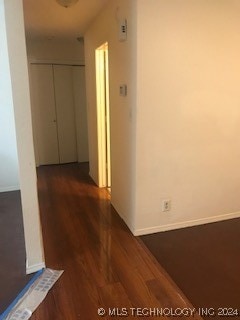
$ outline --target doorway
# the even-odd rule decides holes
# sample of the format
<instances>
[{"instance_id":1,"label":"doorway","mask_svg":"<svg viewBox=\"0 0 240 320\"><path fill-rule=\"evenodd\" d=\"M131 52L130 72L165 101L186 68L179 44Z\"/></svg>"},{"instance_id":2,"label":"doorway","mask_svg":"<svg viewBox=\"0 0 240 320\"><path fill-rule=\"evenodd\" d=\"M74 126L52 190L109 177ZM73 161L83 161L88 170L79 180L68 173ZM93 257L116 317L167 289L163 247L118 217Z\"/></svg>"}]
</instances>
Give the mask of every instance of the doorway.
<instances>
[{"instance_id":1,"label":"doorway","mask_svg":"<svg viewBox=\"0 0 240 320\"><path fill-rule=\"evenodd\" d=\"M96 83L97 105L97 120L98 142L98 162L99 174L98 178L99 182L99 187L104 187L111 188L111 163L110 140L110 118L109 95L109 73L108 50L108 44L107 42L97 48L95 52L96 64Z\"/></svg>"}]
</instances>

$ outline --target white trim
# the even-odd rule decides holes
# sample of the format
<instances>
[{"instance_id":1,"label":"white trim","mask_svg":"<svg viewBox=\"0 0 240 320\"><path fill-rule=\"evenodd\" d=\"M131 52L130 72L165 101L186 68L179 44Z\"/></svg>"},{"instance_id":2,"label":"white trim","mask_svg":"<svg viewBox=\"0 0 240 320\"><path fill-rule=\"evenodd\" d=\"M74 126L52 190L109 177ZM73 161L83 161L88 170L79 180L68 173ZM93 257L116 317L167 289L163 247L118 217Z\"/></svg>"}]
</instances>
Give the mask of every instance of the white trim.
<instances>
[{"instance_id":1,"label":"white trim","mask_svg":"<svg viewBox=\"0 0 240 320\"><path fill-rule=\"evenodd\" d=\"M43 262L33 265L29 266L27 265L26 269L26 273L29 274L34 273L46 267L45 264L45 262Z\"/></svg>"},{"instance_id":2,"label":"white trim","mask_svg":"<svg viewBox=\"0 0 240 320\"><path fill-rule=\"evenodd\" d=\"M18 185L16 186L2 187L0 187L0 192L5 192L16 191L20 190L20 186Z\"/></svg>"},{"instance_id":3,"label":"white trim","mask_svg":"<svg viewBox=\"0 0 240 320\"><path fill-rule=\"evenodd\" d=\"M108 55L108 43L106 42L95 50L96 79L96 91L97 123L97 129L98 151L98 177L99 187L111 187L111 177L110 154L110 125L109 94Z\"/></svg>"},{"instance_id":4,"label":"white trim","mask_svg":"<svg viewBox=\"0 0 240 320\"><path fill-rule=\"evenodd\" d=\"M105 84L104 86L105 80L105 66L103 62L104 60L104 49L101 47L95 50L96 72L96 87L97 99L96 103L97 111L97 129L98 151L98 184L99 188L107 186L106 179L106 137L105 118L106 114L105 113Z\"/></svg>"},{"instance_id":5,"label":"white trim","mask_svg":"<svg viewBox=\"0 0 240 320\"><path fill-rule=\"evenodd\" d=\"M146 228L141 229L137 229L133 231L134 236L138 236L143 235L167 231L179 229L189 227L201 225L211 223L227 220L236 218L240 218L240 211L238 212L221 215L193 220L182 222L164 225Z\"/></svg>"}]
</instances>

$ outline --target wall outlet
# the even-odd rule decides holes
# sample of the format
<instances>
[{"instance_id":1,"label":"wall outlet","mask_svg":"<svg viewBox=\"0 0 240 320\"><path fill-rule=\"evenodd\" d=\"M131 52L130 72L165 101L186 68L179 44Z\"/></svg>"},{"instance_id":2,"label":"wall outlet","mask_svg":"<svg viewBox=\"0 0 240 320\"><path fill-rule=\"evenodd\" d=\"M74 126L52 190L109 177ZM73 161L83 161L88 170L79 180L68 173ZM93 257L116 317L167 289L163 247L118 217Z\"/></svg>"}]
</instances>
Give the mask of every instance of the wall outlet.
<instances>
[{"instance_id":1,"label":"wall outlet","mask_svg":"<svg viewBox=\"0 0 240 320\"><path fill-rule=\"evenodd\" d=\"M171 200L170 199L166 199L162 201L162 212L170 211L171 207Z\"/></svg>"}]
</instances>

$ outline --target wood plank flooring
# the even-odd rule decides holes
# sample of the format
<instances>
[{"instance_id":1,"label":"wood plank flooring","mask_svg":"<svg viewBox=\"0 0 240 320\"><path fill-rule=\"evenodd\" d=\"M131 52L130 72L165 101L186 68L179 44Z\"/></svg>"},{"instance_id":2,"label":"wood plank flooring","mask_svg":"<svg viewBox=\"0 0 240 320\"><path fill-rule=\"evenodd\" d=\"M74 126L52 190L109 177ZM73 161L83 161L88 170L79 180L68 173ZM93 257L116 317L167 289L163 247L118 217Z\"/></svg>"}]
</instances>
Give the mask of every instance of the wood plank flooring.
<instances>
[{"instance_id":1,"label":"wood plank flooring","mask_svg":"<svg viewBox=\"0 0 240 320\"><path fill-rule=\"evenodd\" d=\"M224 308L226 316L219 317L219 319L230 319L226 312L238 309L239 316L234 318L240 318L240 219L233 219L225 221L194 227L143 236L141 238L159 262L183 291L188 298L196 308L213 308L216 310Z\"/></svg>"},{"instance_id":2,"label":"wood plank flooring","mask_svg":"<svg viewBox=\"0 0 240 320\"><path fill-rule=\"evenodd\" d=\"M32 275L26 276L26 259L22 213L20 191L12 191L10 192L6 192L0 193L0 314L7 308L30 279Z\"/></svg>"},{"instance_id":3,"label":"wood plank flooring","mask_svg":"<svg viewBox=\"0 0 240 320\"><path fill-rule=\"evenodd\" d=\"M32 317L33 320L75 320L79 319L90 320L103 318L112 320L113 316L106 314L102 317L97 314L98 308L112 309L119 308L115 314L115 318L120 319L125 313L125 318L139 318L132 308L174 308L193 308L190 303L148 251L138 238L133 237L129 230L110 204L108 191L97 188L88 175L88 164L70 164L54 166L43 166L38 169L38 185L40 206L46 262L47 267L65 270L64 274L49 293ZM160 317L153 314L150 318L155 319ZM168 316L167 319L177 319L178 317ZM193 319L201 319L196 313ZM123 312L122 316L118 313Z\"/></svg>"}]
</instances>

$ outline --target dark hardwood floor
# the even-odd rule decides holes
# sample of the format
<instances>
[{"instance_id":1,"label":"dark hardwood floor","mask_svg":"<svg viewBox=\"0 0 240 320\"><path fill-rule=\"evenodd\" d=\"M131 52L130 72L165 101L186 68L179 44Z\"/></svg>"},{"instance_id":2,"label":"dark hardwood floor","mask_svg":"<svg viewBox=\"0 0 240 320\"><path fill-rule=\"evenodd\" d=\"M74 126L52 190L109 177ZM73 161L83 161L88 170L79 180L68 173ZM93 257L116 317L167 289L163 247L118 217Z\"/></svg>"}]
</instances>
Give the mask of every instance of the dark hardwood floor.
<instances>
[{"instance_id":1,"label":"dark hardwood floor","mask_svg":"<svg viewBox=\"0 0 240 320\"><path fill-rule=\"evenodd\" d=\"M25 249L21 202L19 191L13 191L7 192L0 193L0 314L5 310L27 283L33 275L26 276L26 267L25 262L26 258Z\"/></svg>"},{"instance_id":2,"label":"dark hardwood floor","mask_svg":"<svg viewBox=\"0 0 240 320\"><path fill-rule=\"evenodd\" d=\"M33 315L32 320L75 320L79 319L90 320L102 318L98 314L98 308L118 308L116 318L122 318L118 312L129 313L125 318L137 317L132 308L193 308L184 295L176 286L138 238L133 237L129 230L110 204L108 191L97 188L89 177L87 164L70 164L54 166L43 166L38 169L38 185L41 216L43 231L43 236L47 267L66 270L63 275L50 291L46 298ZM109 319L114 316L106 315L103 319ZM168 319L179 319L174 316L169 316ZM199 315L195 314L194 319L200 319ZM151 318L160 319L152 314Z\"/></svg>"},{"instance_id":3,"label":"dark hardwood floor","mask_svg":"<svg viewBox=\"0 0 240 320\"><path fill-rule=\"evenodd\" d=\"M234 318L240 318L240 219L233 219L231 220L215 223L194 227L142 236L141 238L159 262L185 294L195 307L212 308L216 310L220 308L226 308L225 311L231 313L231 308L238 310L239 316ZM219 317L219 319L229 319L233 317L229 316Z\"/></svg>"}]
</instances>

